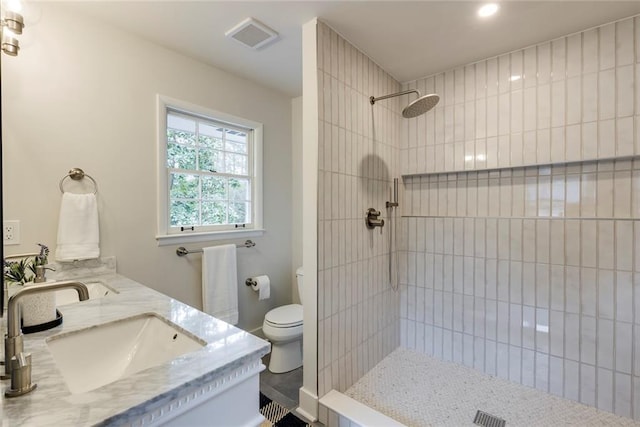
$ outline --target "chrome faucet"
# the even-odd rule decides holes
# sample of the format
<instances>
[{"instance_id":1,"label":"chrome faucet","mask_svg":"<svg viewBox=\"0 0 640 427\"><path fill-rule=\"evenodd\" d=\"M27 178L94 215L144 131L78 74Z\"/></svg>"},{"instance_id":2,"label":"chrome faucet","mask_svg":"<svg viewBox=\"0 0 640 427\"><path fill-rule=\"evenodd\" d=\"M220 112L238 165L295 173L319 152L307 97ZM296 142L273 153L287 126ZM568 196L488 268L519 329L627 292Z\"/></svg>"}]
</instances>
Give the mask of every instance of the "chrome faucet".
<instances>
[{"instance_id":1,"label":"chrome faucet","mask_svg":"<svg viewBox=\"0 0 640 427\"><path fill-rule=\"evenodd\" d=\"M26 287L10 297L8 301L7 318L7 333L5 337L5 372L11 379L11 388L5 391L5 395L8 397L18 396L29 392L36 388L36 384L31 384L31 354L24 354L23 337L20 325L20 318L19 301L26 296L57 291L63 289L75 289L79 296L80 301L89 300L89 293L86 285L80 282L72 281L61 281L59 282L39 284Z\"/></svg>"}]
</instances>

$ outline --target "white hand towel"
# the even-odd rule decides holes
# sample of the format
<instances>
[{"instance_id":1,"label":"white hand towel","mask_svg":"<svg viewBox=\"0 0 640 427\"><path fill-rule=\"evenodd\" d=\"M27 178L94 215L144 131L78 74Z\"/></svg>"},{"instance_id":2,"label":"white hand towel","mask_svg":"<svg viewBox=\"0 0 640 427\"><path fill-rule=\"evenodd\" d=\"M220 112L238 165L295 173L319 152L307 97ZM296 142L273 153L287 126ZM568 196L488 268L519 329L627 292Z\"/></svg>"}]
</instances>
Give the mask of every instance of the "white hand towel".
<instances>
[{"instance_id":1,"label":"white hand towel","mask_svg":"<svg viewBox=\"0 0 640 427\"><path fill-rule=\"evenodd\" d=\"M236 246L232 244L203 248L202 271L203 311L215 317L234 325L238 322L237 270L236 253Z\"/></svg>"},{"instance_id":2,"label":"white hand towel","mask_svg":"<svg viewBox=\"0 0 640 427\"><path fill-rule=\"evenodd\" d=\"M99 247L99 226L97 202L95 194L78 194L65 192L62 197L55 257L57 261L72 261L98 258L100 254Z\"/></svg>"}]
</instances>

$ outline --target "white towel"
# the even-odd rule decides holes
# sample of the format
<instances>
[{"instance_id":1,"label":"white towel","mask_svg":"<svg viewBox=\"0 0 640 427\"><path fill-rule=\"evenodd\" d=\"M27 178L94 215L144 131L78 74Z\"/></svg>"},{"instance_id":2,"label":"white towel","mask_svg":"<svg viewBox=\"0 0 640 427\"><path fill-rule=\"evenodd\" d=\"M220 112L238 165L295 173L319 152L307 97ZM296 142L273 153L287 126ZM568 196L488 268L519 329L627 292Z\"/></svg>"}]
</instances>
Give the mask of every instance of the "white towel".
<instances>
[{"instance_id":1,"label":"white towel","mask_svg":"<svg viewBox=\"0 0 640 427\"><path fill-rule=\"evenodd\" d=\"M99 247L99 224L96 194L78 194L64 192L62 198L58 228L57 245L55 255L56 261L72 261L98 258L100 254Z\"/></svg>"},{"instance_id":2,"label":"white towel","mask_svg":"<svg viewBox=\"0 0 640 427\"><path fill-rule=\"evenodd\" d=\"M203 311L215 317L234 325L238 322L237 270L236 253L236 246L232 244L203 248L202 271Z\"/></svg>"}]
</instances>

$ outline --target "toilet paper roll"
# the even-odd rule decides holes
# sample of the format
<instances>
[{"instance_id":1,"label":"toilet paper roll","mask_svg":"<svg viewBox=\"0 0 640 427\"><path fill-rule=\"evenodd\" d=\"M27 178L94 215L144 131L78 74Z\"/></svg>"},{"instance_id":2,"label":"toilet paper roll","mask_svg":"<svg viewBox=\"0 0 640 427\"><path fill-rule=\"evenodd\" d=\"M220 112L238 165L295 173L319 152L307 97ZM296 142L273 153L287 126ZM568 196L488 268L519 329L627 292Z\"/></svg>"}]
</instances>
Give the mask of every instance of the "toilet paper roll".
<instances>
[{"instance_id":1,"label":"toilet paper roll","mask_svg":"<svg viewBox=\"0 0 640 427\"><path fill-rule=\"evenodd\" d=\"M270 280L268 276L264 275L259 275L261 276L252 277L254 284L251 286L253 290L259 292L259 300L264 300L270 298Z\"/></svg>"}]
</instances>

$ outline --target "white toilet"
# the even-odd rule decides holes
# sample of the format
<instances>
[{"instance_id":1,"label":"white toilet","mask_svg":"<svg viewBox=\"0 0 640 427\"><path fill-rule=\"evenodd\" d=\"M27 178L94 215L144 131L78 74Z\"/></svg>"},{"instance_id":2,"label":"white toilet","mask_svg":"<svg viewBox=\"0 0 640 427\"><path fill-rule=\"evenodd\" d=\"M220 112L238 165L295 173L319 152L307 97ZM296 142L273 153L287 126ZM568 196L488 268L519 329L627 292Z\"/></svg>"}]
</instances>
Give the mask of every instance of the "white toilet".
<instances>
[{"instance_id":1,"label":"white toilet","mask_svg":"<svg viewBox=\"0 0 640 427\"><path fill-rule=\"evenodd\" d=\"M290 371L302 366L302 345L303 323L303 306L299 304L290 304L270 310L265 316L262 329L265 337L271 342L272 347L269 365L269 370L274 373L282 373ZM296 270L296 276L298 289L301 301L303 293L302 287L303 279L303 275L302 266Z\"/></svg>"}]
</instances>

